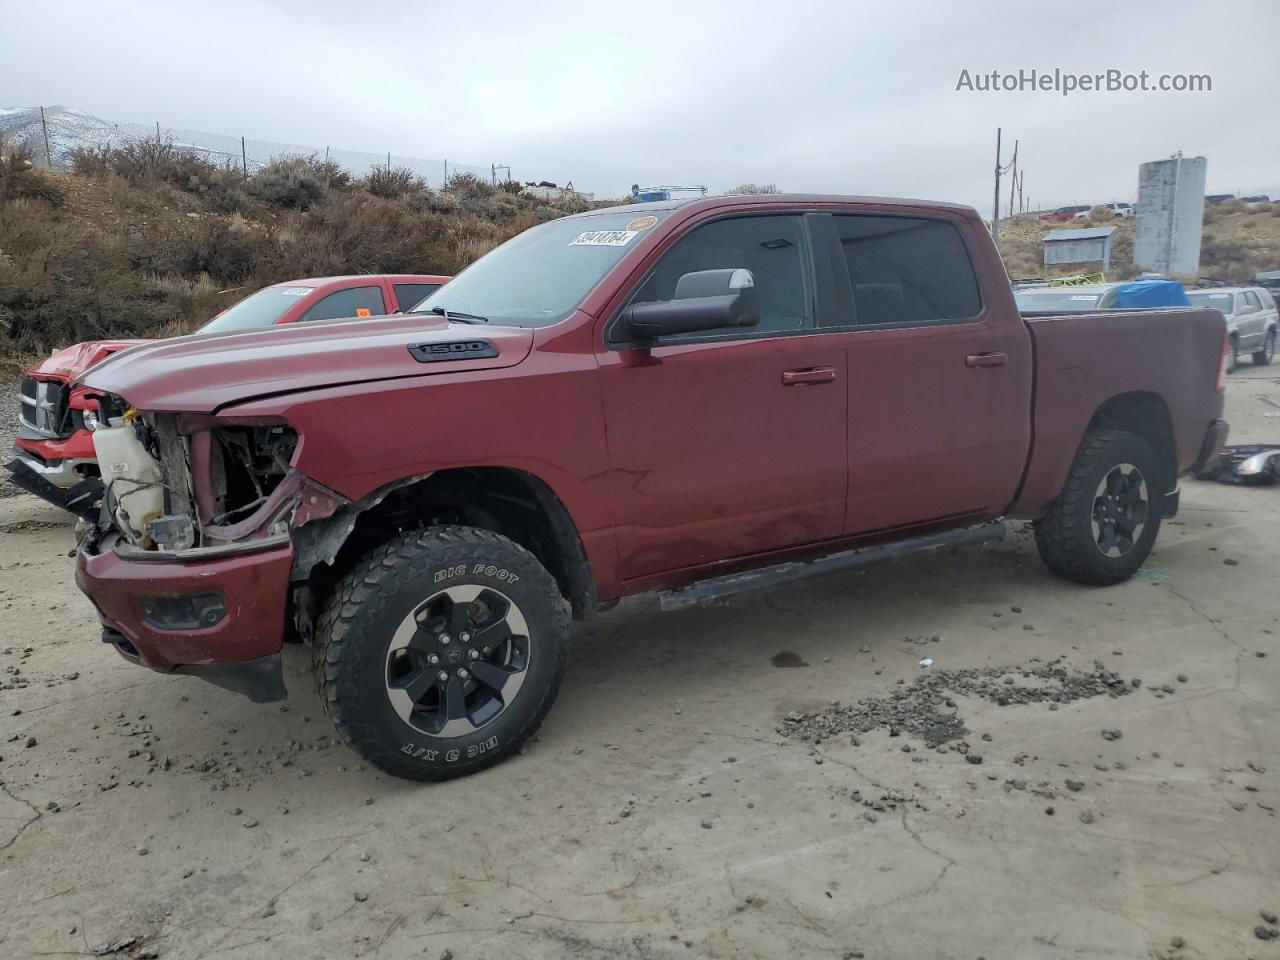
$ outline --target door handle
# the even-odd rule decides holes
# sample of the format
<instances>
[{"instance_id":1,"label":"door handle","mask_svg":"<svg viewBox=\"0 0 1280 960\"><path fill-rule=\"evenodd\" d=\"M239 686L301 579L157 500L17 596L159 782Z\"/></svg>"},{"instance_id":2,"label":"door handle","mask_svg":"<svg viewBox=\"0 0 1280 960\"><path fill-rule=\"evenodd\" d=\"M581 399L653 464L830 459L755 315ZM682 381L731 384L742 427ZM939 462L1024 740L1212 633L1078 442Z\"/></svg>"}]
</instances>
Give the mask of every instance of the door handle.
<instances>
[{"instance_id":1,"label":"door handle","mask_svg":"<svg viewBox=\"0 0 1280 960\"><path fill-rule=\"evenodd\" d=\"M1009 359L1007 353L997 352L989 352L985 353L973 354L966 356L964 364L968 367L992 367L1003 366L1007 364Z\"/></svg>"},{"instance_id":2,"label":"door handle","mask_svg":"<svg viewBox=\"0 0 1280 960\"><path fill-rule=\"evenodd\" d=\"M814 368L783 371L781 378L784 386L807 385L819 385L833 382L837 379L836 369L829 367Z\"/></svg>"}]
</instances>

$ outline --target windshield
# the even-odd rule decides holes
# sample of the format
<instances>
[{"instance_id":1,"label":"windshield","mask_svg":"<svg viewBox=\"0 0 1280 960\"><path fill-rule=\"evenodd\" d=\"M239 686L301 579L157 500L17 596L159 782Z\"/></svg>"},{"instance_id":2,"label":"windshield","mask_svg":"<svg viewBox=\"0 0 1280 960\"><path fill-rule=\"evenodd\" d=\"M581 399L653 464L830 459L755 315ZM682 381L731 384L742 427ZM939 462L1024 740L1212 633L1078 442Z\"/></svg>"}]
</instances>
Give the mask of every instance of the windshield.
<instances>
[{"instance_id":1,"label":"windshield","mask_svg":"<svg viewBox=\"0 0 1280 960\"><path fill-rule=\"evenodd\" d=\"M1188 292L1187 296L1192 306L1204 308L1210 308L1218 310L1228 316L1232 311L1232 294L1219 292Z\"/></svg>"},{"instance_id":2,"label":"windshield","mask_svg":"<svg viewBox=\"0 0 1280 960\"><path fill-rule=\"evenodd\" d=\"M1098 309L1099 303L1102 297L1102 293L1073 293L1070 288L1046 291L1023 291L1015 294L1016 305L1020 311L1079 312L1084 312Z\"/></svg>"},{"instance_id":3,"label":"windshield","mask_svg":"<svg viewBox=\"0 0 1280 960\"><path fill-rule=\"evenodd\" d=\"M260 290L235 304L198 329L196 333L211 333L267 327L273 325L285 311L313 291L313 287L291 286L271 286Z\"/></svg>"},{"instance_id":4,"label":"windshield","mask_svg":"<svg viewBox=\"0 0 1280 960\"><path fill-rule=\"evenodd\" d=\"M494 322L522 326L545 326L565 319L615 264L669 211L650 213L624 212L556 220L527 230L485 255L413 309L415 313L431 312L435 307L487 318Z\"/></svg>"}]
</instances>

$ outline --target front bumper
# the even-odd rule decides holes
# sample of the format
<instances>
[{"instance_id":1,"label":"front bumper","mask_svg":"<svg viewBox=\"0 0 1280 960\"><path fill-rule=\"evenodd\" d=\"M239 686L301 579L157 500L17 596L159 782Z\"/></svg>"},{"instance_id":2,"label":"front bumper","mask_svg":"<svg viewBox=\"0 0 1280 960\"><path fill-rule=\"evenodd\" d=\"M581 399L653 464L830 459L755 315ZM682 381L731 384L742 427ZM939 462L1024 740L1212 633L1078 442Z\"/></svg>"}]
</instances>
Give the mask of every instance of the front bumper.
<instances>
[{"instance_id":1,"label":"front bumper","mask_svg":"<svg viewBox=\"0 0 1280 960\"><path fill-rule=\"evenodd\" d=\"M92 443L92 434L87 430L81 430L66 439L44 439L20 436L16 438L13 452L16 458L45 480L58 488L69 489L89 477L97 475L96 455Z\"/></svg>"},{"instance_id":2,"label":"front bumper","mask_svg":"<svg viewBox=\"0 0 1280 960\"><path fill-rule=\"evenodd\" d=\"M294 549L288 544L272 549L194 561L154 560L123 556L114 549L117 539L110 535L101 542L81 549L77 556L76 583L97 608L104 626L104 638L128 659L157 671L187 673L244 693L257 702L283 699L286 694L279 655L284 641L289 581ZM210 619L186 619L181 610L194 603L193 609Z\"/></svg>"},{"instance_id":3,"label":"front bumper","mask_svg":"<svg viewBox=\"0 0 1280 960\"><path fill-rule=\"evenodd\" d=\"M98 477L78 478L75 484L65 487L52 483L25 458L19 456L6 464L15 485L55 505L65 509L91 522L97 519L103 491L102 481Z\"/></svg>"}]
</instances>

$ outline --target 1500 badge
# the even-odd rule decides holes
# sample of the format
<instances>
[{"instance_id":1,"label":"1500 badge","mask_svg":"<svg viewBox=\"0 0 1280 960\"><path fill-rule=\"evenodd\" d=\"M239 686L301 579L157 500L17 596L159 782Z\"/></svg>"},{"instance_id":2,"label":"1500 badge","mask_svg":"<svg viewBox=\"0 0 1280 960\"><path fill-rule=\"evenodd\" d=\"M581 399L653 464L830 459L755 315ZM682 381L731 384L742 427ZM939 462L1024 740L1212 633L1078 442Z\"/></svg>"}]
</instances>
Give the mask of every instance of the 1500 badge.
<instances>
[{"instance_id":1,"label":"1500 badge","mask_svg":"<svg viewBox=\"0 0 1280 960\"><path fill-rule=\"evenodd\" d=\"M483 340L466 340L468 341L440 342L413 344L408 346L409 353L418 361L426 363L443 361L498 357L498 351L490 342Z\"/></svg>"}]
</instances>

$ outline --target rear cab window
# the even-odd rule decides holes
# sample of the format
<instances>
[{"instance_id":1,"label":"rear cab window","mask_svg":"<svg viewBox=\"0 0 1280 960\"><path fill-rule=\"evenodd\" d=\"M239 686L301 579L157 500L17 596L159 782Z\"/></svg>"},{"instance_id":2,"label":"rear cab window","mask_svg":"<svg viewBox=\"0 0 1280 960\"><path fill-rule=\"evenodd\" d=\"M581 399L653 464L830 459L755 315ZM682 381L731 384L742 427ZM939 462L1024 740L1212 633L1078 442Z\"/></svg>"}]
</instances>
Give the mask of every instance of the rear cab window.
<instances>
[{"instance_id":1,"label":"rear cab window","mask_svg":"<svg viewBox=\"0 0 1280 960\"><path fill-rule=\"evenodd\" d=\"M419 303L438 289L442 284L430 283L394 283L394 290L399 309L403 311L410 311Z\"/></svg>"},{"instance_id":2,"label":"rear cab window","mask_svg":"<svg viewBox=\"0 0 1280 960\"><path fill-rule=\"evenodd\" d=\"M952 221L910 216L858 214L837 214L832 217L847 275L857 327L896 326L974 321L982 311L982 300L976 275L965 240Z\"/></svg>"},{"instance_id":3,"label":"rear cab window","mask_svg":"<svg viewBox=\"0 0 1280 960\"><path fill-rule=\"evenodd\" d=\"M381 315L387 313L381 288L377 286L362 286L337 291L322 298L299 318L299 322L306 322L354 317L364 317Z\"/></svg>"}]
</instances>

